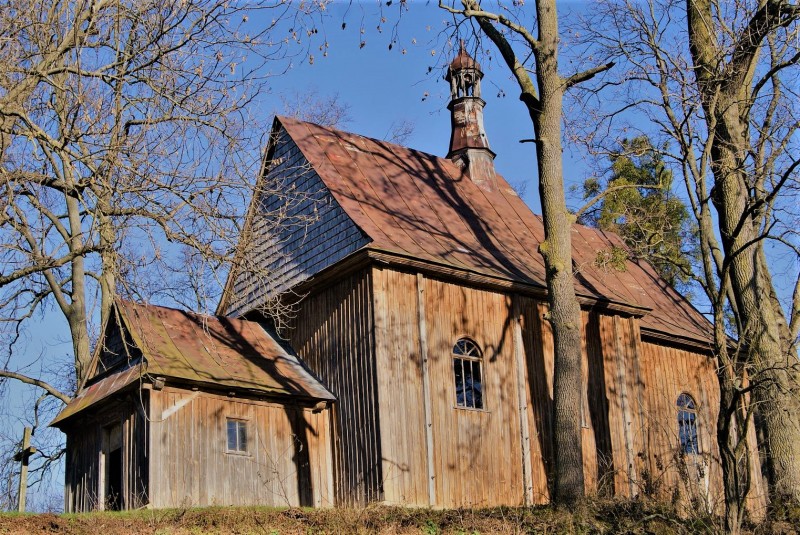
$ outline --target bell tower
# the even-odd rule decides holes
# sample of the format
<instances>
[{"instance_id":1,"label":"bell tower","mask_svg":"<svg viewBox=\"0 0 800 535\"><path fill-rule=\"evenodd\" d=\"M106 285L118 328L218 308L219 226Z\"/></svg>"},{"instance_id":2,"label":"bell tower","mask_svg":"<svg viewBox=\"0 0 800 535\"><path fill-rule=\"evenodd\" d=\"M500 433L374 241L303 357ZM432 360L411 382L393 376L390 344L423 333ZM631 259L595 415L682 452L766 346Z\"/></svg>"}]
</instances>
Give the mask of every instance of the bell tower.
<instances>
[{"instance_id":1,"label":"bell tower","mask_svg":"<svg viewBox=\"0 0 800 535\"><path fill-rule=\"evenodd\" d=\"M450 84L451 98L448 108L451 112L451 135L449 151L447 157L461 166L472 181L485 190L492 191L496 189L496 178L493 160L496 154L490 149L483 122L483 109L486 103L481 97L481 89L480 85L483 74L478 63L467 53L464 42L461 40L459 53L449 66L445 78Z\"/></svg>"}]
</instances>

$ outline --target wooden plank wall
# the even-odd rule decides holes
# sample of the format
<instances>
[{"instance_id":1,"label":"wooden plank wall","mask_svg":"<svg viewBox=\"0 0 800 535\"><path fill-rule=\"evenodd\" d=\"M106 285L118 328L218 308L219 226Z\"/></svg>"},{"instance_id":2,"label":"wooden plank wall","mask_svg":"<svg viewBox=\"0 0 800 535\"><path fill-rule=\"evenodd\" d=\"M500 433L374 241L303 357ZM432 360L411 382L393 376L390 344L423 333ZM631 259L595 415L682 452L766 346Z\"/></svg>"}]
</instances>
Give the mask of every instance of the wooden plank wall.
<instances>
[{"instance_id":1,"label":"wooden plank wall","mask_svg":"<svg viewBox=\"0 0 800 535\"><path fill-rule=\"evenodd\" d=\"M545 503L549 498L552 475L552 401L553 339L549 323L543 318L548 306L531 298L476 289L376 266L369 275L360 273L307 300L306 309L298 317L292 341L305 360L340 399L333 423L339 427L335 452L339 503L387 502L418 505L455 506L515 504L524 503L522 443L527 441L530 460L530 502ZM672 468L677 430L676 388L697 389L696 399L705 412L717 403L713 362L706 356L653 343L642 343L637 318L594 310L583 310L583 442L587 492L626 497L685 485ZM451 347L461 335L474 339L485 351L484 377L487 411L455 409ZM517 397L513 326L519 320L525 363L522 380L526 390ZM711 457L715 454L712 414L701 414L700 430ZM706 489L719 489L719 469L710 466L702 475ZM519 407L524 400L529 437L521 436ZM423 348L427 348L428 381L423 374ZM430 384L429 414L426 418L425 383ZM369 320L374 317L374 332L370 329Z\"/></svg>"},{"instance_id":2,"label":"wooden plank wall","mask_svg":"<svg viewBox=\"0 0 800 535\"><path fill-rule=\"evenodd\" d=\"M513 304L511 296L422 278L431 393L434 478L433 506L520 504L524 499L519 404L515 389L516 373L513 363ZM583 441L585 474L588 492L629 496L638 493L648 454L647 409L641 368L638 323L634 318L583 310ZM375 331L386 500L392 503L431 504L428 488L422 362L417 302L417 276L388 269L374 269ZM552 475L552 405L553 339L549 323L543 320L547 305L526 297L512 296L517 302L525 361L524 398L528 421L531 479L530 502L547 503ZM462 335L474 339L485 351L484 373L487 411L456 410L452 371L451 345ZM486 474L493 474L492 481L486 481Z\"/></svg>"},{"instance_id":3,"label":"wooden plank wall","mask_svg":"<svg viewBox=\"0 0 800 535\"><path fill-rule=\"evenodd\" d=\"M541 319L546 309L544 305L532 299L518 296L523 341L526 359L526 381L529 399L528 406L529 427L531 436L530 444L533 488L532 493L534 503L548 503L552 479L553 461L552 436L553 384L553 339L549 324Z\"/></svg>"},{"instance_id":4,"label":"wooden plank wall","mask_svg":"<svg viewBox=\"0 0 800 535\"><path fill-rule=\"evenodd\" d=\"M474 289L387 269L376 268L373 274L375 293L375 332L383 454L384 485L387 502L447 507L523 504L522 460L513 337L510 296ZM485 411L456 408L452 347L460 337L472 338L484 352L482 367ZM427 439L423 377L422 346L427 349L430 398L431 440ZM433 475L433 486L429 488L429 473ZM432 447L429 466L427 447ZM425 307L420 317L419 302Z\"/></svg>"},{"instance_id":5,"label":"wooden plank wall","mask_svg":"<svg viewBox=\"0 0 800 535\"><path fill-rule=\"evenodd\" d=\"M600 437L606 433L602 426L607 422L611 446L611 467L607 467L609 459L598 462L598 483L605 493L607 487L616 496L633 496L638 494L643 459L647 458L646 439L647 428L643 416L645 410L642 394L643 385L641 380L637 322L634 318L596 313L588 313L588 322L592 332L597 328L600 353L593 361L598 368L601 357L605 392L595 391L592 398L604 395L608 403L606 415L594 413L597 424L590 422L591 428L598 427ZM599 389L599 385L593 382L592 387Z\"/></svg>"},{"instance_id":6,"label":"wooden plank wall","mask_svg":"<svg viewBox=\"0 0 800 535\"><path fill-rule=\"evenodd\" d=\"M150 505L155 508L224 505L323 506L333 504L331 477L329 415L327 410L315 414L308 409L168 387L151 393L151 408L150 457L153 473L159 476L152 481ZM227 453L226 421L229 417L248 421L248 454Z\"/></svg>"},{"instance_id":7,"label":"wooden plank wall","mask_svg":"<svg viewBox=\"0 0 800 535\"><path fill-rule=\"evenodd\" d=\"M425 278L425 311L427 320L431 393L433 414L434 455L437 505L448 507L465 506L514 505L523 504L522 459L513 332L511 324L512 302L510 296L488 291L483 291ZM475 341L483 351L482 369L484 410L457 409L453 370L452 347L460 337L468 337Z\"/></svg>"},{"instance_id":8,"label":"wooden plank wall","mask_svg":"<svg viewBox=\"0 0 800 535\"><path fill-rule=\"evenodd\" d=\"M686 504L690 504L693 499L709 509L721 512L723 507L721 467L716 439L716 422L719 400L718 384L715 375L715 361L708 356L683 349L645 341L642 345L643 375L646 379L643 388L649 409L647 416L651 454L648 468L656 484L658 492L665 497L679 496ZM693 397L698 406L698 434L701 456L680 456L676 400L681 393L687 393ZM753 463L752 478L753 482L748 504L751 513L756 518L762 515L766 504L766 492L761 479L758 460ZM757 451L755 432L751 429L749 435L751 451Z\"/></svg>"},{"instance_id":9,"label":"wooden plank wall","mask_svg":"<svg viewBox=\"0 0 800 535\"><path fill-rule=\"evenodd\" d=\"M131 413L123 424L123 442L124 450L123 460L124 472L126 498L125 509L137 509L149 503L149 493L150 473L148 443L148 437L149 423L147 419L147 415L149 408L149 393L140 390L133 394Z\"/></svg>"},{"instance_id":10,"label":"wooden plank wall","mask_svg":"<svg viewBox=\"0 0 800 535\"><path fill-rule=\"evenodd\" d=\"M132 509L138 508L148 503L149 469L147 456L146 433L147 424L145 416L147 397L134 394L127 397L125 401L111 404L97 411L86 413L70 427L64 430L67 437L67 451L65 465L65 512L84 512L103 508L102 499L105 490L100 488L106 478L101 472L101 453L104 446L104 428L117 424L122 425L123 441L123 503L125 508Z\"/></svg>"},{"instance_id":11,"label":"wooden plank wall","mask_svg":"<svg viewBox=\"0 0 800 535\"><path fill-rule=\"evenodd\" d=\"M582 431L584 470L587 493L628 496L639 491L635 486L646 451L646 428L643 418L644 411L638 359L638 329L634 319L582 310ZM528 298L518 296L527 366L526 382L528 386L530 442L534 503L546 503L549 498L553 474L553 452L552 431L554 346L551 326L544 318L548 310L547 304Z\"/></svg>"},{"instance_id":12,"label":"wooden plank wall","mask_svg":"<svg viewBox=\"0 0 800 535\"><path fill-rule=\"evenodd\" d=\"M422 364L420 349L420 335L417 304L417 277L413 274L403 273L387 269L374 269L373 274L375 323L376 368L378 372L378 394L380 410L382 453L382 466L385 501L392 504L430 505L427 463L426 427L424 408Z\"/></svg>"},{"instance_id":13,"label":"wooden plank wall","mask_svg":"<svg viewBox=\"0 0 800 535\"><path fill-rule=\"evenodd\" d=\"M290 343L308 366L337 397L332 409L332 422L334 469L334 485L337 505L356 506L383 500L382 454L378 413L377 377L373 338L372 283L369 270L362 270L345 278L335 285L307 297L302 301L287 333Z\"/></svg>"},{"instance_id":14,"label":"wooden plank wall","mask_svg":"<svg viewBox=\"0 0 800 535\"><path fill-rule=\"evenodd\" d=\"M68 513L96 510L101 499L100 491L99 462L101 443L101 427L96 425L87 425L80 428L67 430L65 472L65 506L64 511Z\"/></svg>"},{"instance_id":15,"label":"wooden plank wall","mask_svg":"<svg viewBox=\"0 0 800 535\"><path fill-rule=\"evenodd\" d=\"M649 493L670 500L677 496L688 505L694 501L711 510L721 511L722 483L715 429L719 398L714 361L709 355L669 346L663 343L643 342L637 318L583 310L582 314L583 326L583 437L584 471L588 492L606 495L627 496ZM547 305L525 297L516 297L519 303L527 365L527 381L530 399L531 461L533 472L533 497L535 502L547 502L552 474L552 395L553 341L550 325L543 318L547 311ZM699 406L698 427L702 456L680 458L679 449L676 400L683 391L692 395ZM760 477L758 463L753 463L753 487L748 506L755 518L764 513L766 490ZM755 433L750 431L751 450L756 451Z\"/></svg>"}]
</instances>

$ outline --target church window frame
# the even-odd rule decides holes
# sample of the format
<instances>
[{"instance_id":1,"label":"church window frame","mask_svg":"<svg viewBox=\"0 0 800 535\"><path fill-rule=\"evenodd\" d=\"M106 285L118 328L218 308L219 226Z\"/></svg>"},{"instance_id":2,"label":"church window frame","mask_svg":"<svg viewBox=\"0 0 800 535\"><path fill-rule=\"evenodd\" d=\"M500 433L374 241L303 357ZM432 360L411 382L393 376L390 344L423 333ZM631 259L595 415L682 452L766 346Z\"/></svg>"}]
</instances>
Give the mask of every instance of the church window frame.
<instances>
[{"instance_id":1,"label":"church window frame","mask_svg":"<svg viewBox=\"0 0 800 535\"><path fill-rule=\"evenodd\" d=\"M699 415L697 402L693 396L686 392L682 392L678 397L676 401L676 406L678 410L677 417L679 447L682 455L699 455L701 452L698 427L698 423Z\"/></svg>"},{"instance_id":2,"label":"church window frame","mask_svg":"<svg viewBox=\"0 0 800 535\"><path fill-rule=\"evenodd\" d=\"M467 410L486 411L484 388L483 352L477 342L467 337L461 337L455 343L452 348L453 374L453 382L455 390L455 408Z\"/></svg>"}]
</instances>

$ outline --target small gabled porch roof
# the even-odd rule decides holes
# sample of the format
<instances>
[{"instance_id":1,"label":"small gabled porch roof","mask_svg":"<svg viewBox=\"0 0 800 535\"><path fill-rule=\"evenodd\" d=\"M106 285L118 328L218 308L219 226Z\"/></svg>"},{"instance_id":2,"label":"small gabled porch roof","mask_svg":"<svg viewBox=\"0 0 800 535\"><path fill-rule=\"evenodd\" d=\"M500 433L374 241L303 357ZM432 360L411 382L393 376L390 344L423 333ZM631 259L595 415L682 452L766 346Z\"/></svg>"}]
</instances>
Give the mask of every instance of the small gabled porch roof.
<instances>
[{"instance_id":1,"label":"small gabled porch roof","mask_svg":"<svg viewBox=\"0 0 800 535\"><path fill-rule=\"evenodd\" d=\"M137 381L151 383L154 377L211 390L225 390L264 397L287 398L305 402L333 402L335 397L301 362L288 346L280 341L257 322L225 317L202 315L170 308L118 300L112 321L118 321L125 337L141 352L141 360L132 362L126 361L116 369L111 369L90 379L50 425L60 427L65 420L106 399Z\"/></svg>"}]
</instances>

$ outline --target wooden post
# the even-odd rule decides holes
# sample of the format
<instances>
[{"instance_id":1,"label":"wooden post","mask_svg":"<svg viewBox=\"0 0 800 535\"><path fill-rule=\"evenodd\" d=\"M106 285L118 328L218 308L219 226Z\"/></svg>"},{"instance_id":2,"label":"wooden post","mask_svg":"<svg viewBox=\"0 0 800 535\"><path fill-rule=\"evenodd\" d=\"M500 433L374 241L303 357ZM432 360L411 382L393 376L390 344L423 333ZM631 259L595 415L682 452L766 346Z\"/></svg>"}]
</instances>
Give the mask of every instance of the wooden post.
<instances>
[{"instance_id":1,"label":"wooden post","mask_svg":"<svg viewBox=\"0 0 800 535\"><path fill-rule=\"evenodd\" d=\"M425 416L426 441L429 505L433 506L437 505L434 458L434 442L432 424L432 408L428 356L427 333L424 290L425 282L422 274L417 272L417 292L418 324L420 340L420 351L422 363L424 408Z\"/></svg>"},{"instance_id":2,"label":"wooden post","mask_svg":"<svg viewBox=\"0 0 800 535\"><path fill-rule=\"evenodd\" d=\"M25 512L26 506L26 500L27 482L29 458L32 454L36 452L36 449L30 446L32 431L32 427L25 427L23 436L22 449L19 453L14 456L14 460L21 462L21 468L19 481L18 498L18 512Z\"/></svg>"},{"instance_id":3,"label":"wooden post","mask_svg":"<svg viewBox=\"0 0 800 535\"><path fill-rule=\"evenodd\" d=\"M522 312L518 297L512 297L514 354L516 369L517 389L522 458L522 469L524 489L523 497L525 506L533 504L533 493L532 466L530 448L530 436L528 416L527 391L526 377L527 377L523 334L522 333Z\"/></svg>"},{"instance_id":4,"label":"wooden post","mask_svg":"<svg viewBox=\"0 0 800 535\"><path fill-rule=\"evenodd\" d=\"M625 357L622 344L619 321L619 317L615 315L612 319L614 332L615 353L617 368L617 381L622 412L623 414L623 433L624 437L628 470L629 497L632 498L637 495L637 489L636 485L637 477L635 463L635 457L631 425L632 425L632 420L626 382L626 374Z\"/></svg>"}]
</instances>

